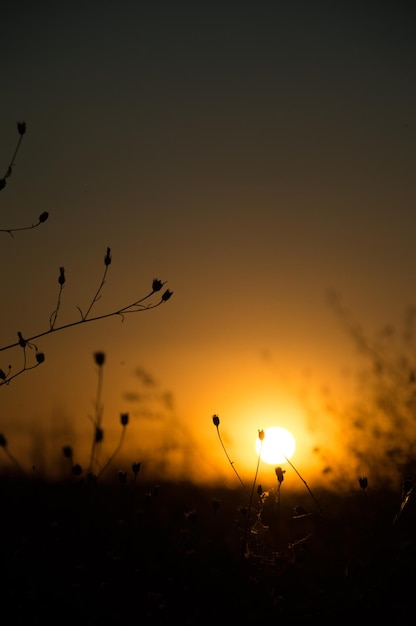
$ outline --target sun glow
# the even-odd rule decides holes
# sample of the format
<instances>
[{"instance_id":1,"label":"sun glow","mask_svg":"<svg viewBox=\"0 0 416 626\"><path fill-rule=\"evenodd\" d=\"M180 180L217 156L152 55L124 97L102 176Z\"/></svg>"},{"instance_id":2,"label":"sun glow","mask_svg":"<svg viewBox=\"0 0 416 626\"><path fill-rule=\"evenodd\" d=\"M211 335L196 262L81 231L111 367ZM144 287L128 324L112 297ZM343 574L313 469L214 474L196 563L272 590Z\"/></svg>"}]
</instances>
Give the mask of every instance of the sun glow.
<instances>
[{"instance_id":1,"label":"sun glow","mask_svg":"<svg viewBox=\"0 0 416 626\"><path fill-rule=\"evenodd\" d=\"M255 446L257 454L259 454L262 461L271 464L280 464L285 462L293 456L295 450L296 444L294 437L288 430L280 427L273 427L265 429L264 433L265 435L263 441L257 438Z\"/></svg>"}]
</instances>

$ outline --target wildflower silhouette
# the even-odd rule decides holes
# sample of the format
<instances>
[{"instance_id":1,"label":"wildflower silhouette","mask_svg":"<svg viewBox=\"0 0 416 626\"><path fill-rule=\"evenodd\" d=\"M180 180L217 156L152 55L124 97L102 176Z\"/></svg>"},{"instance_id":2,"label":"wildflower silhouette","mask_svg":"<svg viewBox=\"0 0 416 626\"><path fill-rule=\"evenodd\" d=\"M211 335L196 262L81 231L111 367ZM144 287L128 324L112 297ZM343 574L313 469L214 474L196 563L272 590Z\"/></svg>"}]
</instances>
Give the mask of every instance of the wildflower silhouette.
<instances>
[{"instance_id":1,"label":"wildflower silhouette","mask_svg":"<svg viewBox=\"0 0 416 626\"><path fill-rule=\"evenodd\" d=\"M160 300L151 302L150 298L162 289L165 283L157 278L153 279L151 291L146 295L127 305L116 309L108 313L97 316L90 315L95 304L100 298L112 260L110 247L107 247L104 259L104 272L97 290L84 312L78 305L77 307L80 313L81 319L59 326L57 324L59 314L61 309L63 292L66 281L65 268L60 266L58 278L59 289L56 306L49 318L49 328L24 339L22 333L18 331L18 341L14 343L0 347L0 353L19 346L23 351L23 365L15 371L10 364L6 367L0 367L0 386L10 383L13 379L27 371L36 368L44 362L45 355L33 342L37 339L49 334L76 326L82 323L93 322L112 316L119 316L124 320L125 315L155 308L168 301L174 293L167 288L161 295ZM4 175L0 180L0 191L6 187L7 180L13 172L21 144L26 132L26 125L24 121L17 122L18 141ZM14 232L36 228L48 220L49 213L44 211L39 216L37 221L29 226L0 229L0 232L6 232L13 236ZM29 349L33 351L34 358L29 362Z\"/></svg>"},{"instance_id":2,"label":"wildflower silhouette","mask_svg":"<svg viewBox=\"0 0 416 626\"><path fill-rule=\"evenodd\" d=\"M227 452L221 437L219 429L220 421L218 414L214 414L212 418L214 424L217 430L217 432L221 445L232 468L236 475L246 494L250 501L250 495L243 481L237 471Z\"/></svg>"},{"instance_id":3,"label":"wildflower silhouette","mask_svg":"<svg viewBox=\"0 0 416 626\"><path fill-rule=\"evenodd\" d=\"M174 293L167 288L157 301L151 298L161 291L165 283L157 278L153 279L151 289L148 294L127 305L107 313L96 316L90 316L92 309L101 296L102 290L106 281L108 270L112 260L111 250L108 246L104 258L104 271L98 288L84 313L81 308L77 307L80 313L80 319L61 325L57 325L58 316L61 309L63 290L66 283L66 276L64 267L59 268L58 282L59 288L56 306L49 319L49 329L26 338L23 337L22 332L18 331L18 341L0 348L0 353L18 347L23 349L23 366L13 374L11 364L6 369L0 368L0 386L7 384L27 370L33 369L43 363L45 359L44 353L39 350L34 341L42 337L76 326L116 316L120 316L123 322L128 313L137 313L157 308L169 300ZM35 355L34 362L28 365L27 348L33 349Z\"/></svg>"},{"instance_id":4,"label":"wildflower silhouette","mask_svg":"<svg viewBox=\"0 0 416 626\"><path fill-rule=\"evenodd\" d=\"M0 180L0 191L4 189L6 186L7 179L12 175L16 159L18 153L24 136L26 132L26 122L17 122L17 130L19 136L18 141L11 159L7 167L5 175ZM9 234L13 237L14 232L34 229L42 224L47 220L49 216L48 212L45 211L40 214L37 221L28 226L20 227L12 227L0 229L0 232L5 232Z\"/></svg>"},{"instance_id":5,"label":"wildflower silhouette","mask_svg":"<svg viewBox=\"0 0 416 626\"><path fill-rule=\"evenodd\" d=\"M11 176L13 172L13 168L15 167L15 161L22 142L24 136L26 132L26 122L16 122L17 129L19 136L13 155L10 161L5 174L0 180L0 191L4 189L6 185L7 179Z\"/></svg>"},{"instance_id":6,"label":"wildflower silhouette","mask_svg":"<svg viewBox=\"0 0 416 626\"><path fill-rule=\"evenodd\" d=\"M249 498L249 502L246 522L243 540L242 547L242 551L241 556L249 556L248 543L247 539L250 525L251 519L252 502L256 484L261 456L262 448L263 443L265 435L264 430L258 430L258 437L260 441L260 445L258 454L257 459L257 463L252 485Z\"/></svg>"}]
</instances>

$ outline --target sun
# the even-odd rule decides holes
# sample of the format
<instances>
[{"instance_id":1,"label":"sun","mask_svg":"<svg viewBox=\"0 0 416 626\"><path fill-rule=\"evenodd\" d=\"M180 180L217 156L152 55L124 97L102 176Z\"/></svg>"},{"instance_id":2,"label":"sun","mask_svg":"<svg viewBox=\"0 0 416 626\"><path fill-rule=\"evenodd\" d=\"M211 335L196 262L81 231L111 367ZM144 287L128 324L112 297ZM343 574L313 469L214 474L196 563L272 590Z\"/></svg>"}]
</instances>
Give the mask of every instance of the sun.
<instances>
[{"instance_id":1,"label":"sun","mask_svg":"<svg viewBox=\"0 0 416 626\"><path fill-rule=\"evenodd\" d=\"M255 445L257 454L259 454L262 461L273 465L283 463L290 459L295 451L296 443L292 434L286 429L279 427L271 427L264 430L265 435L262 443L258 437Z\"/></svg>"}]
</instances>

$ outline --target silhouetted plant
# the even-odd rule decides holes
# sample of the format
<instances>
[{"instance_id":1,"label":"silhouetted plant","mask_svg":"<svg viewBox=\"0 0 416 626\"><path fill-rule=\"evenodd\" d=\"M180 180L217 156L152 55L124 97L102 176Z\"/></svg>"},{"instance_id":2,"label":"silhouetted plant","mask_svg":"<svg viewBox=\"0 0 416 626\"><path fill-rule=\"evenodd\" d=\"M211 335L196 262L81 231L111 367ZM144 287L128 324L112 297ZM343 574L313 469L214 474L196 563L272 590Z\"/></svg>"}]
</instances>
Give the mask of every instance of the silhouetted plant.
<instances>
[{"instance_id":1,"label":"silhouetted plant","mask_svg":"<svg viewBox=\"0 0 416 626\"><path fill-rule=\"evenodd\" d=\"M0 353L19 346L23 351L23 365L15 372L10 364L6 367L0 368L0 386L10 383L13 379L27 371L36 368L44 362L46 356L38 348L34 341L46 335L88 322L93 322L113 316L120 316L123 321L126 314L153 309L169 300L173 292L168 289L164 290L159 300L155 302L150 300L155 294L161 291L165 283L157 278L153 279L151 291L146 295L125 306L117 308L107 313L92 317L90 314L96 302L100 299L102 290L106 281L108 271L112 261L111 250L108 246L104 258L104 272L97 290L84 312L81 307L77 306L80 313L81 319L60 326L56 326L62 303L63 290L66 283L65 267L59 267L58 282L59 288L56 307L50 316L48 329L29 336L21 331L17 331L18 341L0 348ZM5 175L0 180L0 190L5 188L7 180L11 175L15 166L17 155L26 132L26 122L17 122L17 129L19 138L11 159L7 167ZM12 235L16 231L32 229L44 223L50 215L46 211L41 213L36 223L30 226L0 229L0 232L6 232ZM28 358L28 349L33 351L34 357L29 364Z\"/></svg>"},{"instance_id":2,"label":"silhouetted plant","mask_svg":"<svg viewBox=\"0 0 416 626\"><path fill-rule=\"evenodd\" d=\"M19 472L24 474L25 472L24 470L16 458L10 451L8 447L8 443L6 438L1 432L0 435L0 447L12 463L18 470Z\"/></svg>"},{"instance_id":3,"label":"silhouetted plant","mask_svg":"<svg viewBox=\"0 0 416 626\"><path fill-rule=\"evenodd\" d=\"M416 479L416 447L415 426L416 404L416 370L415 349L416 309L411 307L404 314L401 328L397 329L391 324L385 324L373 333L366 332L336 292L331 291L328 296L329 304L363 359L364 367L357 374L357 396L346 406L339 409L331 408L336 415L338 423L346 425L343 435L345 447L351 459L355 459L357 474L364 468L371 471L371 485L385 485L387 480L396 490L406 476L411 475Z\"/></svg>"},{"instance_id":4,"label":"silhouetted plant","mask_svg":"<svg viewBox=\"0 0 416 626\"><path fill-rule=\"evenodd\" d=\"M246 486L235 468L234 463L230 458L223 442L219 430L220 420L218 415L214 414L212 418L214 424L217 430L218 437L225 454L233 470L237 477L247 496L250 501L250 494Z\"/></svg>"},{"instance_id":5,"label":"silhouetted plant","mask_svg":"<svg viewBox=\"0 0 416 626\"><path fill-rule=\"evenodd\" d=\"M252 505L253 497L257 481L259 466L261 458L261 454L263 442L265 435L264 430L258 430L258 436L260 441L260 445L258 454L257 459L257 463L250 493L249 500L247 516L242 546L242 556L246 557L250 555L248 543L247 539L248 537L249 529L251 526L251 517ZM262 492L262 489L259 490Z\"/></svg>"},{"instance_id":6,"label":"silhouetted plant","mask_svg":"<svg viewBox=\"0 0 416 626\"><path fill-rule=\"evenodd\" d=\"M26 132L26 123L20 121L16 123L19 136L13 155L9 163L4 176L0 180L0 191L5 188L7 179L10 177L13 172L13 168L15 167L15 161L22 142L24 136Z\"/></svg>"},{"instance_id":7,"label":"silhouetted plant","mask_svg":"<svg viewBox=\"0 0 416 626\"><path fill-rule=\"evenodd\" d=\"M60 326L56 326L59 311L61 307L62 291L66 282L65 271L63 267L60 268L58 279L59 289L56 307L50 317L48 330L40 332L27 338L23 337L22 333L18 331L18 341L0 348L0 353L18 347L23 349L23 366L13 374L11 364L5 369L0 369L0 386L8 384L15 378L25 372L35 368L44 362L46 356L38 348L34 341L42 337L76 326L120 315L123 321L126 314L137 313L157 308L169 300L173 293L167 288L156 302L149 301L156 293L160 292L165 283L157 278L153 279L151 289L148 294L129 304L111 312L92 317L88 317L94 305L99 299L107 274L108 268L111 263L111 249L107 248L104 260L105 269L99 287L87 308L84 314L79 306L78 308L81 318L73 322L64 324ZM27 348L34 351L34 362L27 364Z\"/></svg>"},{"instance_id":8,"label":"silhouetted plant","mask_svg":"<svg viewBox=\"0 0 416 626\"><path fill-rule=\"evenodd\" d=\"M0 180L0 191L4 189L6 186L7 179L12 175L17 155L19 151L23 138L26 133L26 122L17 122L17 129L19 136L13 155L7 167L5 175ZM12 227L0 229L0 232L5 232L13 236L14 232L34 229L42 224L47 220L49 216L48 212L44 211L39 216L37 222L29 226L21 227Z\"/></svg>"}]
</instances>

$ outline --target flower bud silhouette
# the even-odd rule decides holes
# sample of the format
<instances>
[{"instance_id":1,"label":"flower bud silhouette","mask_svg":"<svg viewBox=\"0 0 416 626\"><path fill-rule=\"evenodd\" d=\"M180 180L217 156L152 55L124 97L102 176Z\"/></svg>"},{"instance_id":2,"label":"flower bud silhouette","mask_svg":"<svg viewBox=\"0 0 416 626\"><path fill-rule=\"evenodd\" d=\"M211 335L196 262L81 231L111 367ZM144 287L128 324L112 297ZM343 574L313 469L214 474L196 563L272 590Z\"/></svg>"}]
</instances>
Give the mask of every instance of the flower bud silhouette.
<instances>
[{"instance_id":1,"label":"flower bud silhouette","mask_svg":"<svg viewBox=\"0 0 416 626\"><path fill-rule=\"evenodd\" d=\"M58 282L62 287L65 283L65 271L64 267L61 267L59 268L60 272L58 280Z\"/></svg>"},{"instance_id":2,"label":"flower bud silhouette","mask_svg":"<svg viewBox=\"0 0 416 626\"><path fill-rule=\"evenodd\" d=\"M161 300L162 299L163 302L167 301L172 295L174 293L168 289L163 293Z\"/></svg>"},{"instance_id":3,"label":"flower bud silhouette","mask_svg":"<svg viewBox=\"0 0 416 626\"><path fill-rule=\"evenodd\" d=\"M132 464L132 470L135 476L139 473L141 466L141 462L136 462Z\"/></svg>"},{"instance_id":4,"label":"flower bud silhouette","mask_svg":"<svg viewBox=\"0 0 416 626\"><path fill-rule=\"evenodd\" d=\"M276 477L280 485L283 482L285 470L282 470L282 469L280 466L275 468Z\"/></svg>"},{"instance_id":5,"label":"flower bud silhouette","mask_svg":"<svg viewBox=\"0 0 416 626\"><path fill-rule=\"evenodd\" d=\"M154 292L160 291L164 283L160 280L158 279L154 279L152 284L152 288Z\"/></svg>"},{"instance_id":6,"label":"flower bud silhouette","mask_svg":"<svg viewBox=\"0 0 416 626\"><path fill-rule=\"evenodd\" d=\"M40 352L37 352L35 357L38 364L40 364L44 362L45 361L45 357L44 353Z\"/></svg>"},{"instance_id":7,"label":"flower bud silhouette","mask_svg":"<svg viewBox=\"0 0 416 626\"><path fill-rule=\"evenodd\" d=\"M100 351L97 351L99 352L94 353L94 357L95 363L99 366L103 366L105 362L105 353Z\"/></svg>"},{"instance_id":8,"label":"flower bud silhouette","mask_svg":"<svg viewBox=\"0 0 416 626\"><path fill-rule=\"evenodd\" d=\"M71 446L67 445L63 447L62 451L65 458L72 459L73 455L73 450Z\"/></svg>"},{"instance_id":9,"label":"flower bud silhouette","mask_svg":"<svg viewBox=\"0 0 416 626\"><path fill-rule=\"evenodd\" d=\"M96 427L95 432L95 442L98 443L102 442L104 437L104 432L102 428L98 427Z\"/></svg>"},{"instance_id":10,"label":"flower bud silhouette","mask_svg":"<svg viewBox=\"0 0 416 626\"><path fill-rule=\"evenodd\" d=\"M45 223L49 216L49 213L45 211L41 213L38 219L40 223Z\"/></svg>"},{"instance_id":11,"label":"flower bud silhouette","mask_svg":"<svg viewBox=\"0 0 416 626\"><path fill-rule=\"evenodd\" d=\"M22 136L25 134L26 130L26 124L24 121L20 121L18 122L17 123L17 127L18 133Z\"/></svg>"},{"instance_id":12,"label":"flower bud silhouette","mask_svg":"<svg viewBox=\"0 0 416 626\"><path fill-rule=\"evenodd\" d=\"M128 424L129 420L129 414L127 413L123 413L120 415L120 419L122 426L126 426Z\"/></svg>"},{"instance_id":13,"label":"flower bud silhouette","mask_svg":"<svg viewBox=\"0 0 416 626\"><path fill-rule=\"evenodd\" d=\"M72 471L73 475L78 476L82 474L82 468L80 464L75 464L72 469Z\"/></svg>"},{"instance_id":14,"label":"flower bud silhouette","mask_svg":"<svg viewBox=\"0 0 416 626\"><path fill-rule=\"evenodd\" d=\"M104 260L105 266L109 266L111 263L111 250L108 246L107 249L106 254Z\"/></svg>"},{"instance_id":15,"label":"flower bud silhouette","mask_svg":"<svg viewBox=\"0 0 416 626\"><path fill-rule=\"evenodd\" d=\"M220 420L218 416L218 415L214 414L212 419L213 419L214 426L215 425L218 429L219 423L220 425Z\"/></svg>"},{"instance_id":16,"label":"flower bud silhouette","mask_svg":"<svg viewBox=\"0 0 416 626\"><path fill-rule=\"evenodd\" d=\"M120 470L118 472L118 477L119 481L121 484L125 484L127 481L127 473Z\"/></svg>"}]
</instances>

